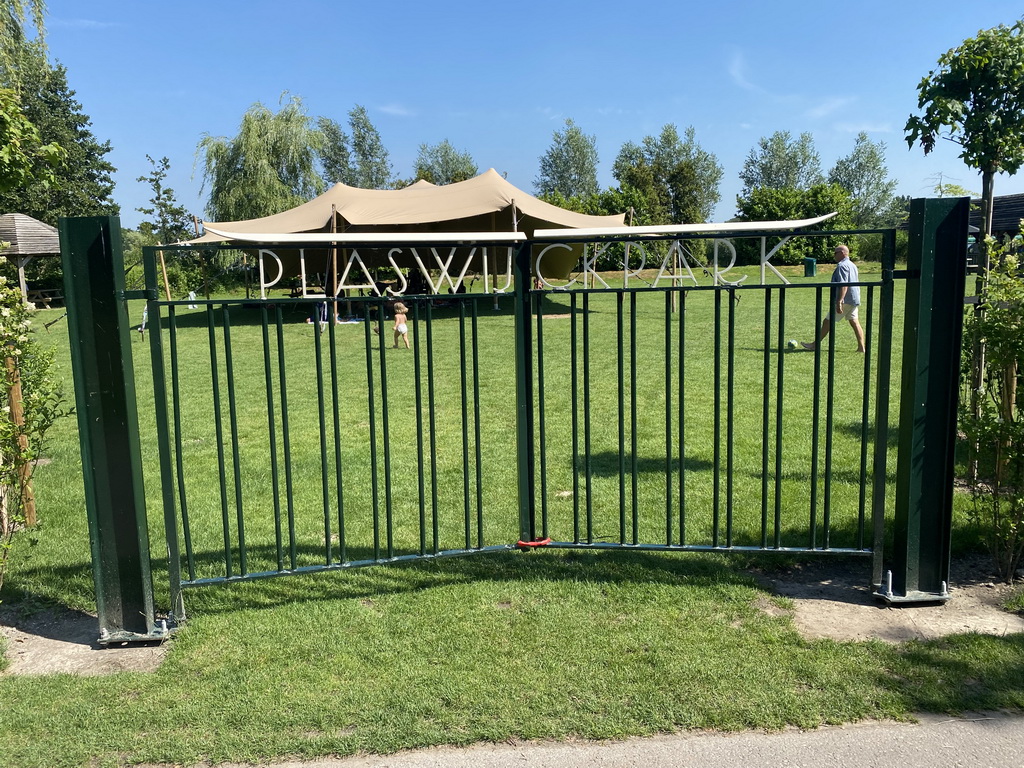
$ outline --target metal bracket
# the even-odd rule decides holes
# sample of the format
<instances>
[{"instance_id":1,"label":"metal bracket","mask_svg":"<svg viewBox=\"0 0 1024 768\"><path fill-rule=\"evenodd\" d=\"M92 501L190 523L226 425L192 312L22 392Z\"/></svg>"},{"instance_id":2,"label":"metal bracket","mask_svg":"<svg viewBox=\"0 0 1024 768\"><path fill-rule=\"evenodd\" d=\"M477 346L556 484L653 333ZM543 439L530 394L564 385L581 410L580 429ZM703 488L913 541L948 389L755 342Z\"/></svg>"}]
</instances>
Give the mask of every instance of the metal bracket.
<instances>
[{"instance_id":1,"label":"metal bracket","mask_svg":"<svg viewBox=\"0 0 1024 768\"><path fill-rule=\"evenodd\" d=\"M884 601L889 604L927 604L944 603L950 600L952 596L949 592L947 582L941 582L941 592L936 593L916 590L911 590L903 594L893 592L893 579L892 570L886 571L885 583L873 592L873 596Z\"/></svg>"},{"instance_id":2,"label":"metal bracket","mask_svg":"<svg viewBox=\"0 0 1024 768\"><path fill-rule=\"evenodd\" d=\"M164 619L155 623L154 627L149 633L138 633L127 631L110 632L102 628L97 642L102 646L108 647L157 642L162 642L168 639L177 631L178 627L168 625L168 620Z\"/></svg>"}]
</instances>

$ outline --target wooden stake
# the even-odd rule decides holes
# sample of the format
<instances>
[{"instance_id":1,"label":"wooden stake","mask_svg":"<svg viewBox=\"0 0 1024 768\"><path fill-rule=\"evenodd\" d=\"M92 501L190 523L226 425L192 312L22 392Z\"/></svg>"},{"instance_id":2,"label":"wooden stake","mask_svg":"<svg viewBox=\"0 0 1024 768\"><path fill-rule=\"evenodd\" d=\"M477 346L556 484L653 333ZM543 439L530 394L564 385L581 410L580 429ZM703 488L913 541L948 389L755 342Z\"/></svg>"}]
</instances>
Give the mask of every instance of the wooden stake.
<instances>
[{"instance_id":1,"label":"wooden stake","mask_svg":"<svg viewBox=\"0 0 1024 768\"><path fill-rule=\"evenodd\" d=\"M172 300L170 290L164 254L162 250L160 252L160 261L163 278L166 299L168 302Z\"/></svg>"}]
</instances>

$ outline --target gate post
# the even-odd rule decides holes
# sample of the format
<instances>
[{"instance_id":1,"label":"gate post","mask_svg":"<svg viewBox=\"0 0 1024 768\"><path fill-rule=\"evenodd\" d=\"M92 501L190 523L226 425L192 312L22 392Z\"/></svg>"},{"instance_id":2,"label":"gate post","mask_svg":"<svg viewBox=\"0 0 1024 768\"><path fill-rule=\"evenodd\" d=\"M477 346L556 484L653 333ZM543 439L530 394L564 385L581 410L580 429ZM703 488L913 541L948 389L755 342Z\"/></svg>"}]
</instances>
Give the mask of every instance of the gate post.
<instances>
[{"instance_id":1,"label":"gate post","mask_svg":"<svg viewBox=\"0 0 1024 768\"><path fill-rule=\"evenodd\" d=\"M119 217L60 218L59 227L72 364L97 607L101 643L157 639L165 634L155 626L149 544L128 317L124 292L124 272Z\"/></svg>"},{"instance_id":2,"label":"gate post","mask_svg":"<svg viewBox=\"0 0 1024 768\"><path fill-rule=\"evenodd\" d=\"M969 198L913 199L910 208L900 420L895 498L894 545L889 570L877 594L891 603L931 602L948 600L948 588L956 432L969 212Z\"/></svg>"},{"instance_id":3,"label":"gate post","mask_svg":"<svg viewBox=\"0 0 1024 768\"><path fill-rule=\"evenodd\" d=\"M533 387L532 307L530 254L532 242L528 241L518 247L515 260L515 322L516 344L516 417L518 493L518 500L520 523L520 545L535 542L537 538L535 514Z\"/></svg>"}]
</instances>

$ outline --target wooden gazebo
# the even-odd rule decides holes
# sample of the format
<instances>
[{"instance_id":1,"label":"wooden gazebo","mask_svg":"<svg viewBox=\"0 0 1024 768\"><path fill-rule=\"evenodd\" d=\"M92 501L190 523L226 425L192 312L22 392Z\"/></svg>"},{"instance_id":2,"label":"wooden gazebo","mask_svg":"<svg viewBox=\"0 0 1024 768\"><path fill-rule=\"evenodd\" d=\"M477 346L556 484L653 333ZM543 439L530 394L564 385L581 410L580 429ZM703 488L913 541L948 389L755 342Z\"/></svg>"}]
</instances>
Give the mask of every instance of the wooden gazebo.
<instances>
[{"instance_id":1,"label":"wooden gazebo","mask_svg":"<svg viewBox=\"0 0 1024 768\"><path fill-rule=\"evenodd\" d=\"M30 292L27 286L25 275L25 266L34 258L44 256L60 256L59 236L56 228L26 215L17 213L0 214L0 241L10 245L0 251L0 255L14 262L18 269L19 286L24 300L27 304L30 299ZM59 292L48 292L38 291L40 295L31 297L37 302L47 306L52 299L59 298Z\"/></svg>"}]
</instances>

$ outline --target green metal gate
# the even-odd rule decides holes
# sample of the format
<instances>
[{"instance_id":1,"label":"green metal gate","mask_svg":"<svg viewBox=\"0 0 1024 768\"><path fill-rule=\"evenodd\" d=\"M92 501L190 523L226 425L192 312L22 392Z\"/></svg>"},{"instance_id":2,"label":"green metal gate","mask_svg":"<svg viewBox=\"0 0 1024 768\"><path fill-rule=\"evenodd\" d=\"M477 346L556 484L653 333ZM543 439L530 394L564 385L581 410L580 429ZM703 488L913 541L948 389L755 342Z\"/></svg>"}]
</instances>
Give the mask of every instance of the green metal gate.
<instances>
[{"instance_id":1,"label":"green metal gate","mask_svg":"<svg viewBox=\"0 0 1024 768\"><path fill-rule=\"evenodd\" d=\"M357 323L321 322L324 298L169 300L161 297L157 250L146 249L146 290L126 291L114 219L65 220L61 228L73 351L101 636L119 641L163 636L154 614L127 302L145 298L159 472L171 587L170 620L184 619L183 590L201 585L509 549L547 547L793 552L873 556L872 579L887 600L946 598L949 499L921 500L951 478L959 325L947 302L962 299L966 206L957 201L914 201L909 268L894 270L894 233L888 231L881 280L862 282L869 350L838 394L837 333L815 353L784 352L787 337L811 334L828 300L827 286L814 285L623 287L577 290L531 289L533 242L518 248L514 292L409 297L411 350L391 349L384 297L352 297L346 307ZM895 487L894 552L882 563L887 500L893 282L908 278L900 450ZM810 370L811 392L793 392L786 383L795 364ZM115 443L126 445L130 484L104 452ZM814 293L814 314L793 315L795 291ZM926 429L913 409L931 409ZM550 385L558 368L569 387ZM614 347L595 349L594 340L610 338Z\"/></svg>"}]
</instances>

